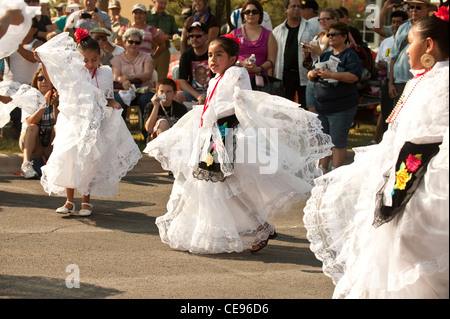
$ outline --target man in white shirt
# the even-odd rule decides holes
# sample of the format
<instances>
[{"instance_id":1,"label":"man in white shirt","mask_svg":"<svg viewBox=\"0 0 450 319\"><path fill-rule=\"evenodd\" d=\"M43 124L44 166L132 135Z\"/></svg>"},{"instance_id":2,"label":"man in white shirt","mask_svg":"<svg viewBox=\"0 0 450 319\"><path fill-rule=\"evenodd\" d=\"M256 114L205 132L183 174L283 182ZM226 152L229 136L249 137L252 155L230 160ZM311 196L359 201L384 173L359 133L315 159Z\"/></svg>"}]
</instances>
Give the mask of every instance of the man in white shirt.
<instances>
[{"instance_id":1,"label":"man in white shirt","mask_svg":"<svg viewBox=\"0 0 450 319\"><path fill-rule=\"evenodd\" d=\"M286 93L286 97L294 102L296 93L301 107L306 108L306 88L308 80L307 75L308 70L303 67L303 49L301 44L305 42L310 43L313 37L321 31L320 28L310 24L308 20L302 18L301 13L301 0L285 0L285 6L284 10L288 18L273 30L273 34L277 42L278 50L275 66L275 76L283 81Z\"/></svg>"}]
</instances>

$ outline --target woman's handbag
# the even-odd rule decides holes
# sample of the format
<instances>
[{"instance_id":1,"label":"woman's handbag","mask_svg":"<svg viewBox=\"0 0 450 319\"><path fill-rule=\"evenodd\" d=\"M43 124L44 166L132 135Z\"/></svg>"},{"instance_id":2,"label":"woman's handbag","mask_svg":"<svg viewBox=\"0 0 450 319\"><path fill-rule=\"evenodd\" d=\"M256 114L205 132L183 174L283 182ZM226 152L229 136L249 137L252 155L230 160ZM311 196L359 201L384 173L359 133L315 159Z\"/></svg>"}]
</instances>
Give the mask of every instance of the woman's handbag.
<instances>
[{"instance_id":1,"label":"woman's handbag","mask_svg":"<svg viewBox=\"0 0 450 319\"><path fill-rule=\"evenodd\" d=\"M252 89L256 91L266 92L267 93L283 97L286 97L285 89L283 83L283 81L271 76L265 74L263 75L257 75L252 79L251 80ZM258 86L256 83L256 76L259 76L263 78L264 84L263 86Z\"/></svg>"},{"instance_id":2,"label":"woman's handbag","mask_svg":"<svg viewBox=\"0 0 450 319\"><path fill-rule=\"evenodd\" d=\"M308 56L304 58L302 65L305 68L309 70L313 65L314 64L311 54L308 55Z\"/></svg>"}]
</instances>

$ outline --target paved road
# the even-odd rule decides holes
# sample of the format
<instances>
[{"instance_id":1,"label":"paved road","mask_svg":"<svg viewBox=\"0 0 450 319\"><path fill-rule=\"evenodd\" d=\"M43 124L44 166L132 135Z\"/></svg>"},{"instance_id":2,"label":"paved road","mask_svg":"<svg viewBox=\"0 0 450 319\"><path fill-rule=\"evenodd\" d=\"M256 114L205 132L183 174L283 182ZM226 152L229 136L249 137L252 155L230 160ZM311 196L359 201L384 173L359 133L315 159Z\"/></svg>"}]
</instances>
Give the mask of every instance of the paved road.
<instances>
[{"instance_id":1,"label":"paved road","mask_svg":"<svg viewBox=\"0 0 450 319\"><path fill-rule=\"evenodd\" d=\"M27 180L0 169L0 298L94 298L205 299L248 299L326 299L331 298L334 287L330 279L322 273L321 264L311 253L302 221L302 210L306 201L297 203L288 214L279 217L274 222L279 236L260 252L254 255L249 252L213 255L197 255L173 250L161 243L155 223L155 218L165 213L165 206L169 197L173 180L154 163L146 160L121 181L119 193L111 200L93 199L94 213L89 217L64 217L55 213L54 209L64 203L64 199L44 193L38 180ZM78 208L81 200L79 196L76 201Z\"/></svg>"}]
</instances>

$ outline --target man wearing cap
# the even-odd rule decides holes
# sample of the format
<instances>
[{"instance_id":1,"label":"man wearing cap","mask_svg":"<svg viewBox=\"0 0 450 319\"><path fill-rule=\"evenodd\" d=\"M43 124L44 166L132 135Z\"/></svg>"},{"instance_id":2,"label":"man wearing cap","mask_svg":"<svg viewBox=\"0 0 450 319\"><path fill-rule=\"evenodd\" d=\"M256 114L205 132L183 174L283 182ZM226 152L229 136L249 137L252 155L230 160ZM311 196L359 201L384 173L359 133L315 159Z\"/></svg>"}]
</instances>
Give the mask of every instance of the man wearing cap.
<instances>
[{"instance_id":1,"label":"man wearing cap","mask_svg":"<svg viewBox=\"0 0 450 319\"><path fill-rule=\"evenodd\" d=\"M89 31L95 27L102 27L111 30L111 22L110 18L108 14L96 8L97 0L83 0L85 8L81 10L74 12L68 17L64 31L73 33L77 27L78 28L85 29Z\"/></svg>"},{"instance_id":2,"label":"man wearing cap","mask_svg":"<svg viewBox=\"0 0 450 319\"><path fill-rule=\"evenodd\" d=\"M114 43L116 37L122 25L128 25L130 22L130 20L120 15L121 9L121 5L119 1L111 0L113 1L109 1L108 6L108 10L111 21L111 30L112 32L110 37L108 38L110 42Z\"/></svg>"},{"instance_id":3,"label":"man wearing cap","mask_svg":"<svg viewBox=\"0 0 450 319\"><path fill-rule=\"evenodd\" d=\"M100 64L105 65L111 66L110 60L115 56L125 51L125 49L116 45L111 43L108 39L109 36L111 36L111 32L106 29L97 27L90 30L90 36L99 42L100 49Z\"/></svg>"},{"instance_id":4,"label":"man wearing cap","mask_svg":"<svg viewBox=\"0 0 450 319\"><path fill-rule=\"evenodd\" d=\"M277 42L278 48L278 52L275 67L275 76L283 81L286 93L286 98L294 101L296 92L298 97L298 101L304 109L306 106L306 88L308 80L307 75L308 70L303 67L303 49L301 44L305 42L309 43L315 35L321 32L320 28L302 18L301 13L301 0L285 0L285 6L284 10L288 18L273 30L273 34Z\"/></svg>"},{"instance_id":5,"label":"man wearing cap","mask_svg":"<svg viewBox=\"0 0 450 319\"><path fill-rule=\"evenodd\" d=\"M433 8L430 4L430 0L415 0L411 1L405 1L408 5L410 13L410 19L399 27L395 37L393 46L390 54L391 62L390 66L389 89L389 96L394 99L393 104L395 106L407 82L412 78L412 74L410 71L409 58L406 52L409 46L408 39L408 33L412 26L421 18L426 17Z\"/></svg>"},{"instance_id":6,"label":"man wearing cap","mask_svg":"<svg viewBox=\"0 0 450 319\"><path fill-rule=\"evenodd\" d=\"M166 12L167 0L153 0L154 6L151 11L147 12L146 22L147 24L159 29L164 32L163 38L165 42L166 47L162 53L158 58L153 61L155 69L158 74L158 80L162 79L167 77L170 61L170 44L169 40L173 38L176 35L178 35L178 28L176 23L174 17Z\"/></svg>"},{"instance_id":7,"label":"man wearing cap","mask_svg":"<svg viewBox=\"0 0 450 319\"><path fill-rule=\"evenodd\" d=\"M301 3L301 15L303 19L308 20L309 24L310 24L315 28L320 28L318 17L319 6L317 2L314 0L303 0Z\"/></svg>"},{"instance_id":8,"label":"man wearing cap","mask_svg":"<svg viewBox=\"0 0 450 319\"><path fill-rule=\"evenodd\" d=\"M206 97L207 85L212 76L211 72L208 65L208 30L205 24L197 21L193 23L188 29L188 36L191 46L183 52L180 59L179 78L179 86L181 91L177 92L175 100L179 102L197 102L199 105L204 104ZM201 76L202 74L202 81L197 81Z\"/></svg>"}]
</instances>

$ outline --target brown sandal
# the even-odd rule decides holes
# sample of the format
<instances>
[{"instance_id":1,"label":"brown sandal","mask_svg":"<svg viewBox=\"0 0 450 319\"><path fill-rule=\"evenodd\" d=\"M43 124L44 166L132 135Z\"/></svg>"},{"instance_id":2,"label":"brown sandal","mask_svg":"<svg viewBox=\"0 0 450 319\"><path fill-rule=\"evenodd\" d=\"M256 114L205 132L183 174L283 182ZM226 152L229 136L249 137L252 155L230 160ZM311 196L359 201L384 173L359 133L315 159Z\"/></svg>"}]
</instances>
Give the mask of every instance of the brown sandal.
<instances>
[{"instance_id":1,"label":"brown sandal","mask_svg":"<svg viewBox=\"0 0 450 319\"><path fill-rule=\"evenodd\" d=\"M256 245L252 246L251 253L255 253L261 250L267 246L269 239L268 237L267 239L260 242ZM254 249L252 248L256 246L256 247L258 248Z\"/></svg>"}]
</instances>

